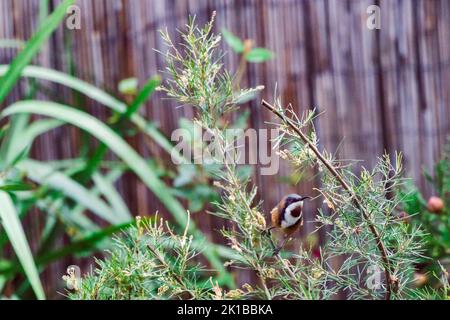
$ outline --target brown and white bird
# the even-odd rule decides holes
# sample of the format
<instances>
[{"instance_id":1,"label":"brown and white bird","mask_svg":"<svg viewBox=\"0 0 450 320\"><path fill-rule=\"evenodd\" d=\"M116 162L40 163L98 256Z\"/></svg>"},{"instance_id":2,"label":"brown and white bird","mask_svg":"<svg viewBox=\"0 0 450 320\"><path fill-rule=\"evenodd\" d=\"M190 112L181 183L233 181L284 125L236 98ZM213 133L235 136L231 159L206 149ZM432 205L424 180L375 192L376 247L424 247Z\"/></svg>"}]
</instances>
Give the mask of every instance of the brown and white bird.
<instances>
[{"instance_id":1,"label":"brown and white bird","mask_svg":"<svg viewBox=\"0 0 450 320\"><path fill-rule=\"evenodd\" d=\"M278 228L282 230L285 238L281 246L275 249L275 255L282 249L288 238L300 228L303 224L303 218L302 211L305 198L306 199L312 198L308 196L301 196L297 194L290 194L284 197L283 197L276 207L272 209L271 213L271 219L272 225L267 231L269 232L273 229Z\"/></svg>"}]
</instances>

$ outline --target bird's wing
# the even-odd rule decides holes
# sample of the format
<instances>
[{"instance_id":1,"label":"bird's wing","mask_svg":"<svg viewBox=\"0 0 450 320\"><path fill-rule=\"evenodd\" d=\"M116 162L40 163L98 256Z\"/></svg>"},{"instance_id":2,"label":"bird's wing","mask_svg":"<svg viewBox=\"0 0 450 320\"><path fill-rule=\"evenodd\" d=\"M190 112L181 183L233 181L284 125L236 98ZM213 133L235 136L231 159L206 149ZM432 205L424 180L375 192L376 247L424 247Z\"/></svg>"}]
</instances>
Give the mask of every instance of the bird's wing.
<instances>
[{"instance_id":1,"label":"bird's wing","mask_svg":"<svg viewBox=\"0 0 450 320\"><path fill-rule=\"evenodd\" d=\"M280 227L281 225L281 219L278 207L275 207L270 211L272 224L274 227Z\"/></svg>"}]
</instances>

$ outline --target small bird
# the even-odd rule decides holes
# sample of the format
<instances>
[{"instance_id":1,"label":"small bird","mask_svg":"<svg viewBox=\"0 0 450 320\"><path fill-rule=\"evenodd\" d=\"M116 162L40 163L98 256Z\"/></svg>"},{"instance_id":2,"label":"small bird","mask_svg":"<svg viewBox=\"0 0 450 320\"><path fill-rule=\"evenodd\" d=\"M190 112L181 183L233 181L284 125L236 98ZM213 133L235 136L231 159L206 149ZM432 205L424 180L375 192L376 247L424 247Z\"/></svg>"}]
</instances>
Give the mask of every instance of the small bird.
<instances>
[{"instance_id":1,"label":"small bird","mask_svg":"<svg viewBox=\"0 0 450 320\"><path fill-rule=\"evenodd\" d=\"M296 232L303 224L302 212L303 204L305 199L309 199L312 197L306 196L301 196L297 194L290 194L284 197L283 197L276 207L274 207L270 213L272 225L266 232L270 232L272 229L279 228L283 231L284 236L284 240L282 243L282 245L275 249L274 255L279 253L279 252L284 246L290 235Z\"/></svg>"}]
</instances>

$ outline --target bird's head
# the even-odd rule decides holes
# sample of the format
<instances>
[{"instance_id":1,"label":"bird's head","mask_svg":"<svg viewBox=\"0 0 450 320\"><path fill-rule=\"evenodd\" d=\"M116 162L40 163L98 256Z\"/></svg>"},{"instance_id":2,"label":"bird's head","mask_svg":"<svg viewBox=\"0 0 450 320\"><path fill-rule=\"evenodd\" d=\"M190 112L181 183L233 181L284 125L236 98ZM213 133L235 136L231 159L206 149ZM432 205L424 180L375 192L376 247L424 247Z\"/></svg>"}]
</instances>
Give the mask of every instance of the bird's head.
<instances>
[{"instance_id":1,"label":"bird's head","mask_svg":"<svg viewBox=\"0 0 450 320\"><path fill-rule=\"evenodd\" d=\"M306 199L311 199L311 197L307 196L303 196L296 194L290 194L286 196L286 202L290 204L303 201Z\"/></svg>"},{"instance_id":2,"label":"bird's head","mask_svg":"<svg viewBox=\"0 0 450 320\"><path fill-rule=\"evenodd\" d=\"M279 210L284 213L284 212L288 211L290 214L291 212L293 216L299 216L303 207L303 200L311 198L308 196L301 196L297 194L289 194L282 199L279 205Z\"/></svg>"}]
</instances>

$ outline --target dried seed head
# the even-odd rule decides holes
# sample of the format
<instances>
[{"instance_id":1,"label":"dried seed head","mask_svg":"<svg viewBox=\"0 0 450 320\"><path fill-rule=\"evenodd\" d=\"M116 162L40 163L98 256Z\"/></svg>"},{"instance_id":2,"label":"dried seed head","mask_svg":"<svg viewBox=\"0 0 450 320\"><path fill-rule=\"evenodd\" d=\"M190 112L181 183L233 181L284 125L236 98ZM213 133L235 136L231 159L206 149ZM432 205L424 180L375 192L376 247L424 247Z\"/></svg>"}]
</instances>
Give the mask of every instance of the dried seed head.
<instances>
[{"instance_id":1,"label":"dried seed head","mask_svg":"<svg viewBox=\"0 0 450 320\"><path fill-rule=\"evenodd\" d=\"M234 264L234 261L230 260L231 261L226 261L223 265L226 267L228 267Z\"/></svg>"},{"instance_id":2,"label":"dried seed head","mask_svg":"<svg viewBox=\"0 0 450 320\"><path fill-rule=\"evenodd\" d=\"M210 280L214 294L214 299L217 300L222 300L223 296L223 292L221 288L219 286L217 280L215 284L212 279L211 277Z\"/></svg>"},{"instance_id":3,"label":"dried seed head","mask_svg":"<svg viewBox=\"0 0 450 320\"><path fill-rule=\"evenodd\" d=\"M141 216L136 216L136 225L138 233L138 239L141 238L144 232L142 225L142 220Z\"/></svg>"},{"instance_id":4,"label":"dried seed head","mask_svg":"<svg viewBox=\"0 0 450 320\"><path fill-rule=\"evenodd\" d=\"M250 52L253 46L253 40L251 39L246 39L244 42L244 48L243 53L244 55Z\"/></svg>"},{"instance_id":5,"label":"dried seed head","mask_svg":"<svg viewBox=\"0 0 450 320\"><path fill-rule=\"evenodd\" d=\"M326 197L324 201L323 201L328 207L329 208L333 210L335 210L335 207L331 201L329 201Z\"/></svg>"},{"instance_id":6,"label":"dried seed head","mask_svg":"<svg viewBox=\"0 0 450 320\"><path fill-rule=\"evenodd\" d=\"M277 274L277 270L273 268L268 268L264 270L263 269L263 274L264 278L267 278L272 279L276 278Z\"/></svg>"},{"instance_id":7,"label":"dried seed head","mask_svg":"<svg viewBox=\"0 0 450 320\"><path fill-rule=\"evenodd\" d=\"M225 295L225 298L233 299L237 299L241 298L244 294L244 292L240 289L229 290Z\"/></svg>"},{"instance_id":8,"label":"dried seed head","mask_svg":"<svg viewBox=\"0 0 450 320\"><path fill-rule=\"evenodd\" d=\"M246 283L242 286L247 292L248 293L250 293L254 291L254 289L250 284Z\"/></svg>"},{"instance_id":9,"label":"dried seed head","mask_svg":"<svg viewBox=\"0 0 450 320\"><path fill-rule=\"evenodd\" d=\"M257 225L260 230L265 230L266 228L266 220L262 214L258 211L255 210L254 213L256 217L256 219Z\"/></svg>"},{"instance_id":10,"label":"dried seed head","mask_svg":"<svg viewBox=\"0 0 450 320\"><path fill-rule=\"evenodd\" d=\"M241 253L242 251L242 250L239 245L239 243L238 243L236 238L234 237L232 237L230 238L231 242L231 248Z\"/></svg>"},{"instance_id":11,"label":"dried seed head","mask_svg":"<svg viewBox=\"0 0 450 320\"><path fill-rule=\"evenodd\" d=\"M312 274L313 278L317 280L321 278L324 273L323 269L315 267L313 267L312 270Z\"/></svg>"},{"instance_id":12,"label":"dried seed head","mask_svg":"<svg viewBox=\"0 0 450 320\"><path fill-rule=\"evenodd\" d=\"M170 288L166 285L164 285L158 288L158 290L157 295L160 296L164 295L169 289Z\"/></svg>"},{"instance_id":13,"label":"dried seed head","mask_svg":"<svg viewBox=\"0 0 450 320\"><path fill-rule=\"evenodd\" d=\"M219 181L214 181L213 184L214 186L219 188L223 189L225 188L221 182Z\"/></svg>"}]
</instances>

